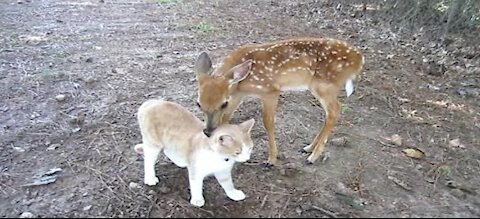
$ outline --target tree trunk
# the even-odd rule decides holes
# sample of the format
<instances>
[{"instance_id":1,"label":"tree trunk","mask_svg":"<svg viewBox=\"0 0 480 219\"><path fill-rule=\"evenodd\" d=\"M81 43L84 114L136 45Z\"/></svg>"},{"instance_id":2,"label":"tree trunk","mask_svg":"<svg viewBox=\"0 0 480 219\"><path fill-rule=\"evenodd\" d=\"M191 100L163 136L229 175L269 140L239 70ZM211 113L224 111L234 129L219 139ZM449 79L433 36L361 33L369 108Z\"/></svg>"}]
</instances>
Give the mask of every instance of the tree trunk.
<instances>
[{"instance_id":1,"label":"tree trunk","mask_svg":"<svg viewBox=\"0 0 480 219\"><path fill-rule=\"evenodd\" d=\"M456 21L462 11L461 9L462 9L465 3L465 0L454 0L451 4L449 8L447 21L445 25L444 32L442 39L443 40L444 40L450 29L450 27L452 24L452 22Z\"/></svg>"}]
</instances>

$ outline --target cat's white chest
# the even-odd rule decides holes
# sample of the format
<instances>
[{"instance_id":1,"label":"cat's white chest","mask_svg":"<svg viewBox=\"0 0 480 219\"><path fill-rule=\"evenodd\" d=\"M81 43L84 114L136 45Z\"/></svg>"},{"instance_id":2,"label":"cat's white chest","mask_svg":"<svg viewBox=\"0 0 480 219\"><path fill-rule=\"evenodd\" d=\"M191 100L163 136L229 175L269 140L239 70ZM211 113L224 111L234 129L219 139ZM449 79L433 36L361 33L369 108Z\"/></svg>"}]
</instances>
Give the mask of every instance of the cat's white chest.
<instances>
[{"instance_id":1,"label":"cat's white chest","mask_svg":"<svg viewBox=\"0 0 480 219\"><path fill-rule=\"evenodd\" d=\"M235 161L233 159L227 158L210 151L200 151L200 152L196 154L195 161L195 169L205 174L205 175L209 175L215 173L215 172L228 171L233 167Z\"/></svg>"},{"instance_id":2,"label":"cat's white chest","mask_svg":"<svg viewBox=\"0 0 480 219\"><path fill-rule=\"evenodd\" d=\"M176 165L180 167L187 167L188 162L185 157L179 155L175 150L167 148L166 147L163 151L166 156Z\"/></svg>"}]
</instances>

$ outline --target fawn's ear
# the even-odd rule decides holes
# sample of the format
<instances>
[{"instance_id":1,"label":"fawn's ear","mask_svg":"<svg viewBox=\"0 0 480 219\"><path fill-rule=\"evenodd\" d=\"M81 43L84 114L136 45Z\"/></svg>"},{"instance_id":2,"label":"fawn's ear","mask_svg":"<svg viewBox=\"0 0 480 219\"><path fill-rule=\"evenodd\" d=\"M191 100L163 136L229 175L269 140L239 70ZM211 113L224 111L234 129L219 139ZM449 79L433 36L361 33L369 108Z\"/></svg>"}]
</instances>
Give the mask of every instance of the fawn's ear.
<instances>
[{"instance_id":1,"label":"fawn's ear","mask_svg":"<svg viewBox=\"0 0 480 219\"><path fill-rule=\"evenodd\" d=\"M247 133L250 133L254 125L255 121L253 118L251 119L246 121L240 124L240 126L242 129L243 130Z\"/></svg>"},{"instance_id":2,"label":"fawn's ear","mask_svg":"<svg viewBox=\"0 0 480 219\"><path fill-rule=\"evenodd\" d=\"M232 137L229 135L222 135L218 137L218 141L221 146L225 146L227 147L232 146L234 142Z\"/></svg>"},{"instance_id":3,"label":"fawn's ear","mask_svg":"<svg viewBox=\"0 0 480 219\"><path fill-rule=\"evenodd\" d=\"M249 73L253 63L250 59L234 67L228 72L227 77L229 81L230 84L234 84L239 82L243 80L247 77Z\"/></svg>"},{"instance_id":4,"label":"fawn's ear","mask_svg":"<svg viewBox=\"0 0 480 219\"><path fill-rule=\"evenodd\" d=\"M197 58L194 69L197 76L197 80L198 80L204 76L208 75L212 70L212 62L209 56L206 52L202 52Z\"/></svg>"}]
</instances>

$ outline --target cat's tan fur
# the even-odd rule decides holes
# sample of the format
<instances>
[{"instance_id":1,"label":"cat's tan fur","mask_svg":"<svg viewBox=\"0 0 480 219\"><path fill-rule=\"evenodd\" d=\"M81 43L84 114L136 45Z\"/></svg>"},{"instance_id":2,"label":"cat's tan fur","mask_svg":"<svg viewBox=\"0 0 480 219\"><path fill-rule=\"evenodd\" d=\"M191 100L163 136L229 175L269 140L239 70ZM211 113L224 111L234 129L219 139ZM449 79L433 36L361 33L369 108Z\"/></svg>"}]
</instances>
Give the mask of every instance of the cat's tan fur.
<instances>
[{"instance_id":1,"label":"cat's tan fur","mask_svg":"<svg viewBox=\"0 0 480 219\"><path fill-rule=\"evenodd\" d=\"M203 206L205 201L202 192L203 180L206 176L214 175L226 193L229 198L237 201L245 199L245 194L241 191L234 188L231 171L235 162L244 162L249 160L253 145L250 133L255 121L251 119L240 124L227 124L220 126L209 138L203 133L204 125L201 121L185 108L176 103L157 99L147 101L140 106L137 115L139 125L142 136L142 144L135 145L135 151L144 155L144 182L148 185L156 185L159 181L155 174L155 164L158 156L161 151L174 163L180 167L188 168L191 197L191 203L196 206Z\"/></svg>"}]
</instances>

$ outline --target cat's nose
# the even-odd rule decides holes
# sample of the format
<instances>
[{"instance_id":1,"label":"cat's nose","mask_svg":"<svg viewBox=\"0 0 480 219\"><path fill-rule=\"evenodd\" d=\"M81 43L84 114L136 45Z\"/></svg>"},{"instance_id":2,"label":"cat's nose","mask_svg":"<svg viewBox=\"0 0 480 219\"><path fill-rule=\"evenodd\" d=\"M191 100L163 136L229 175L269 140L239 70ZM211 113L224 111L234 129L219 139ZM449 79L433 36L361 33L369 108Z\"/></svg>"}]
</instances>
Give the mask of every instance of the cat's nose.
<instances>
[{"instance_id":1,"label":"cat's nose","mask_svg":"<svg viewBox=\"0 0 480 219\"><path fill-rule=\"evenodd\" d=\"M207 137L210 137L212 132L212 130L206 129L204 129L203 132Z\"/></svg>"}]
</instances>

